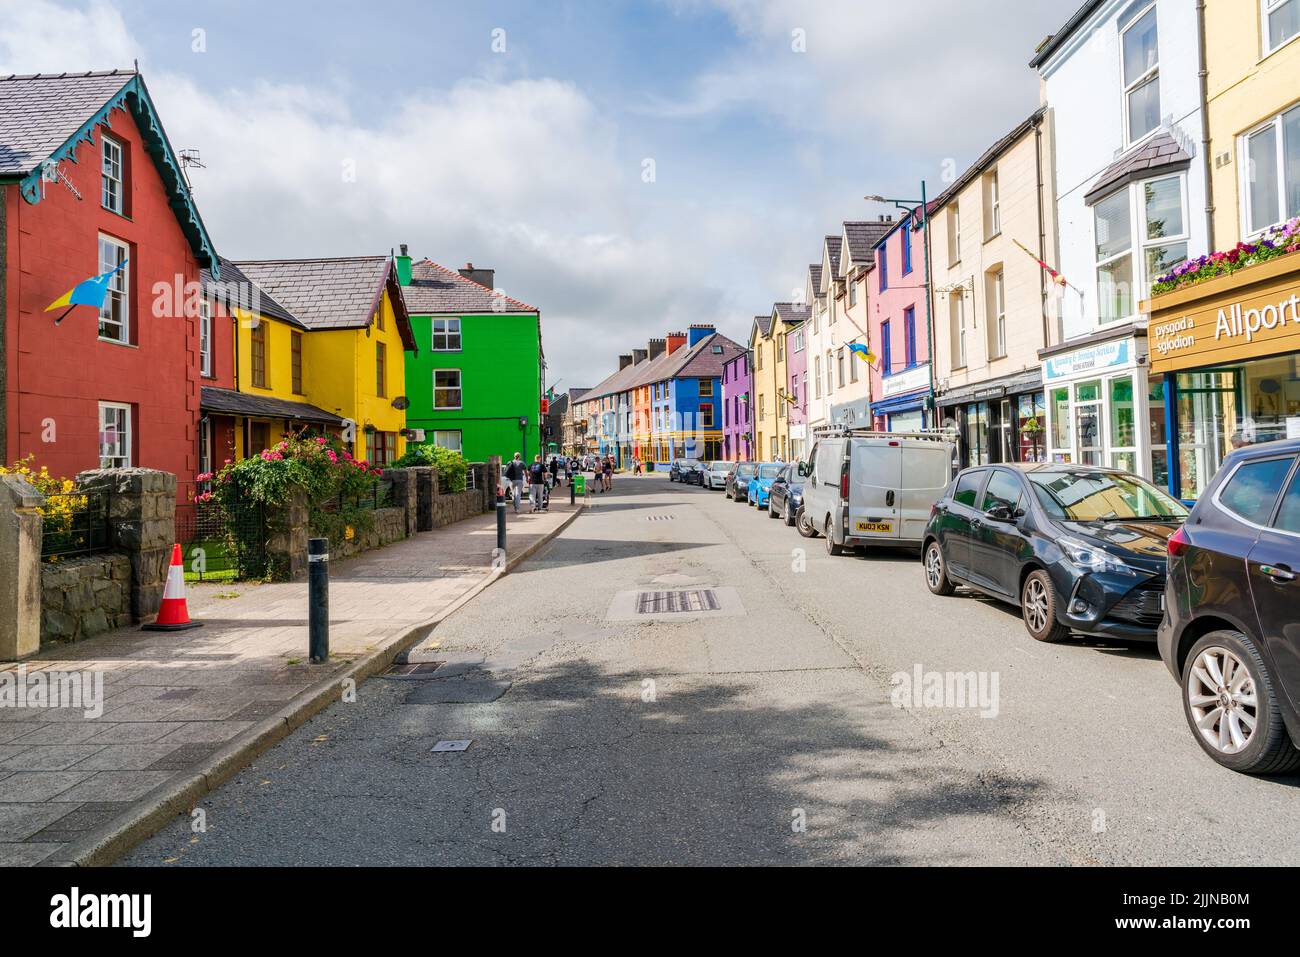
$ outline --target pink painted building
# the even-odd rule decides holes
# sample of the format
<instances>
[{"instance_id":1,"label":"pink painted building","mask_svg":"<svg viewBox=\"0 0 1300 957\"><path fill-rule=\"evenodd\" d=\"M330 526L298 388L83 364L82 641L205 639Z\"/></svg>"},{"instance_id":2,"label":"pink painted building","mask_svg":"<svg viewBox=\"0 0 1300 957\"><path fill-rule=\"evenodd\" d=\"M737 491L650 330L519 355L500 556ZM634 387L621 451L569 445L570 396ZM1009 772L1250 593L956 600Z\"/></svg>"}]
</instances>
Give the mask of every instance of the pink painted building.
<instances>
[{"instance_id":1,"label":"pink painted building","mask_svg":"<svg viewBox=\"0 0 1300 957\"><path fill-rule=\"evenodd\" d=\"M798 461L805 457L809 447L808 422L808 353L806 337L806 321L789 329L785 334L786 377L785 392L789 399L788 410L789 441L790 461Z\"/></svg>"},{"instance_id":2,"label":"pink painted building","mask_svg":"<svg viewBox=\"0 0 1300 957\"><path fill-rule=\"evenodd\" d=\"M926 305L925 232L919 222L919 209L912 215L905 216L875 244L875 266L867 281L870 346L876 358L871 371L871 409L875 429L887 431L912 431L935 426L932 404L932 387Z\"/></svg>"}]
</instances>

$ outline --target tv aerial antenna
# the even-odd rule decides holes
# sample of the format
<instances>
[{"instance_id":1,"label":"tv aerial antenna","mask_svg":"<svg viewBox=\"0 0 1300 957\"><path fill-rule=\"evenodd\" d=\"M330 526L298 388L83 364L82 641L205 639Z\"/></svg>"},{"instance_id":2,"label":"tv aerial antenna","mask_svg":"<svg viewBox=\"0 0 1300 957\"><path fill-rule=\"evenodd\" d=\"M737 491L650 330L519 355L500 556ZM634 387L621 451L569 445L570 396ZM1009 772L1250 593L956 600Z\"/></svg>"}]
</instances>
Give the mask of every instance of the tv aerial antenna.
<instances>
[{"instance_id":1,"label":"tv aerial antenna","mask_svg":"<svg viewBox=\"0 0 1300 957\"><path fill-rule=\"evenodd\" d=\"M180 165L188 187L192 190L192 185L188 171L191 169L202 169L207 168L202 161L199 149L189 148L190 149L180 149L179 154Z\"/></svg>"},{"instance_id":2,"label":"tv aerial antenna","mask_svg":"<svg viewBox=\"0 0 1300 957\"><path fill-rule=\"evenodd\" d=\"M45 195L44 183L53 183L62 182L79 202L83 198L81 193L71 181L63 169L58 160L51 159L42 162L42 199Z\"/></svg>"}]
</instances>

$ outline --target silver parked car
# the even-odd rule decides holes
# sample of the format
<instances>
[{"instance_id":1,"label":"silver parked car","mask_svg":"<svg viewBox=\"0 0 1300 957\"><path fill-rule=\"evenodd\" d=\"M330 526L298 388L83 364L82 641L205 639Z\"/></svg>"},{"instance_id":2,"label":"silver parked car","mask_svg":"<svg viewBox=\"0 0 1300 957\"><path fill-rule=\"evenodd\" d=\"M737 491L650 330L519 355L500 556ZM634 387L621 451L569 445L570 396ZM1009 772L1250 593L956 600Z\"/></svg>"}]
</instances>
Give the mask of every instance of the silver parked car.
<instances>
[{"instance_id":1,"label":"silver parked car","mask_svg":"<svg viewBox=\"0 0 1300 957\"><path fill-rule=\"evenodd\" d=\"M727 461L713 461L703 463L703 487L710 489L725 489L729 478L734 468L734 463Z\"/></svg>"}]
</instances>

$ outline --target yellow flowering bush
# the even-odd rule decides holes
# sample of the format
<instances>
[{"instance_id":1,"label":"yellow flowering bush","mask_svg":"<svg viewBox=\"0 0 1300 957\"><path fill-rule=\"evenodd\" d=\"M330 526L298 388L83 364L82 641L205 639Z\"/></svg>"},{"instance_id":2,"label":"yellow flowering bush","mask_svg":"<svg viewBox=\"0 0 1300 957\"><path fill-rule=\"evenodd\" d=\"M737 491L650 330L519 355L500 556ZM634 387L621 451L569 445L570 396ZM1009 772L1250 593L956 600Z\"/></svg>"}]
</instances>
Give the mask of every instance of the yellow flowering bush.
<instances>
[{"instance_id":1,"label":"yellow flowering bush","mask_svg":"<svg viewBox=\"0 0 1300 957\"><path fill-rule=\"evenodd\" d=\"M75 484L72 479L51 477L46 466L34 468L34 455L29 455L10 466L0 465L0 475L9 474L20 476L47 497L39 510L43 517L43 551L48 555L73 541L76 514L87 507L88 496L75 494Z\"/></svg>"}]
</instances>

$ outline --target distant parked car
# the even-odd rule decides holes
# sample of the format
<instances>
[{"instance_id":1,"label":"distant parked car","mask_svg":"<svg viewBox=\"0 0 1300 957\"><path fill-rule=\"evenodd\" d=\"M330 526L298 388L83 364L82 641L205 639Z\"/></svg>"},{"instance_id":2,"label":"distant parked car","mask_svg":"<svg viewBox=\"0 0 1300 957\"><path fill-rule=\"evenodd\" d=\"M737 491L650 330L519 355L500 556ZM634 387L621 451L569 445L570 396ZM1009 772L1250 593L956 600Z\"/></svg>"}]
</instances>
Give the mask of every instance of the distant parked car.
<instances>
[{"instance_id":1,"label":"distant parked car","mask_svg":"<svg viewBox=\"0 0 1300 957\"><path fill-rule=\"evenodd\" d=\"M802 505L803 479L799 476L797 464L791 464L783 467L780 473L772 482L768 498L769 518L782 518L786 525L795 526L799 510Z\"/></svg>"},{"instance_id":2,"label":"distant parked car","mask_svg":"<svg viewBox=\"0 0 1300 957\"><path fill-rule=\"evenodd\" d=\"M669 480L686 483L692 480L688 477L692 472L699 467L699 461L694 459L678 459L671 462L669 470Z\"/></svg>"},{"instance_id":3,"label":"distant parked car","mask_svg":"<svg viewBox=\"0 0 1300 957\"><path fill-rule=\"evenodd\" d=\"M705 464L702 473L702 486L711 489L725 489L735 464L727 461L713 461Z\"/></svg>"},{"instance_id":4,"label":"distant parked car","mask_svg":"<svg viewBox=\"0 0 1300 957\"><path fill-rule=\"evenodd\" d=\"M1300 579L1300 441L1289 440L1247 446L1230 453L1184 524L1168 541L1168 569L1164 617L1157 632L1157 645L1163 660L1181 685L1184 715L1199 746L1218 763L1237 771L1268 775L1300 769Z\"/></svg>"},{"instance_id":5,"label":"distant parked car","mask_svg":"<svg viewBox=\"0 0 1300 957\"><path fill-rule=\"evenodd\" d=\"M747 498L748 483L756 471L759 463L749 462L736 463L735 468L729 477L725 489L726 497L736 502L745 502Z\"/></svg>"},{"instance_id":6,"label":"distant parked car","mask_svg":"<svg viewBox=\"0 0 1300 957\"><path fill-rule=\"evenodd\" d=\"M770 490L773 482L786 466L779 463L764 463L759 465L747 488L747 504L761 508L767 508Z\"/></svg>"},{"instance_id":7,"label":"distant parked car","mask_svg":"<svg viewBox=\"0 0 1300 957\"><path fill-rule=\"evenodd\" d=\"M1026 629L1035 640L1050 642L1064 640L1072 632L1116 638L1152 640L1162 615L1167 541L1187 515L1187 509L1169 494L1136 475L1119 470L1064 464L1019 464L969 468L961 472L935 504L925 534L923 556L926 581L931 593L948 595L958 583L1021 607Z\"/></svg>"}]
</instances>

